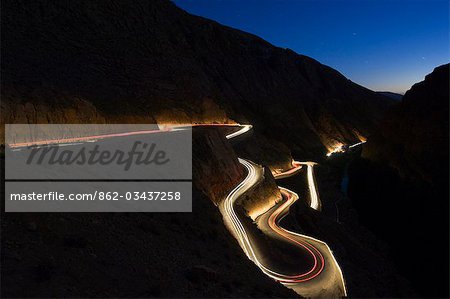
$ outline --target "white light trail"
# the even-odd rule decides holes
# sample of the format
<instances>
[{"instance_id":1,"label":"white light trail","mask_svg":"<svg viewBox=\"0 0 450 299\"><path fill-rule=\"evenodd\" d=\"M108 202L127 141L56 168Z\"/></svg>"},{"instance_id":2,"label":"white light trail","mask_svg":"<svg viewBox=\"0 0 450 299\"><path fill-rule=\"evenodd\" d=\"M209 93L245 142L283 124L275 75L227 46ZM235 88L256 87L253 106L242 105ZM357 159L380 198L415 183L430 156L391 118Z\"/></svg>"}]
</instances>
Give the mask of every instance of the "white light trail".
<instances>
[{"instance_id":1,"label":"white light trail","mask_svg":"<svg viewBox=\"0 0 450 299\"><path fill-rule=\"evenodd\" d=\"M268 276L283 283L297 283L310 280L319 275L323 268L323 257L318 249L308 243L301 242L290 237L278 226L277 222L279 221L278 216L285 212L297 198L290 198L277 209L272 214L269 219L269 225L273 230L287 239L306 249L312 256L315 261L314 265L311 270L305 273L297 275L288 275L276 272L263 265L259 260L246 231L243 225L240 221L234 209L234 203L239 197L258 182L261 174L257 172L255 166L250 162L243 159L239 158L239 162L246 168L248 173L245 179L230 192L223 203L224 212L223 214L232 225L234 229L234 233L247 256L251 260ZM318 260L322 261L319 264Z\"/></svg>"},{"instance_id":2,"label":"white light trail","mask_svg":"<svg viewBox=\"0 0 450 299\"><path fill-rule=\"evenodd\" d=\"M362 141L362 142L357 143L349 146L349 148L351 148L355 147L359 145L361 145L365 143L366 143L366 141Z\"/></svg>"},{"instance_id":3,"label":"white light trail","mask_svg":"<svg viewBox=\"0 0 450 299\"><path fill-rule=\"evenodd\" d=\"M345 145L341 145L335 148L331 151L326 154L327 157L329 157L333 155L334 154L338 153L342 153L346 152L345 147ZM348 146L348 149L353 148L355 147L363 144L367 142L366 141L363 141L356 143L352 145Z\"/></svg>"},{"instance_id":4,"label":"white light trail","mask_svg":"<svg viewBox=\"0 0 450 299\"><path fill-rule=\"evenodd\" d=\"M227 135L226 137L227 139L231 139L235 137L239 136L249 131L252 127L252 125L240 125L241 129L233 133Z\"/></svg>"},{"instance_id":5,"label":"white light trail","mask_svg":"<svg viewBox=\"0 0 450 299\"><path fill-rule=\"evenodd\" d=\"M307 162L307 167L308 185L310 193L310 204L311 208L315 209L320 211L321 207L321 203L320 202L318 193L313 172L313 168L315 164L315 163L311 162Z\"/></svg>"},{"instance_id":6,"label":"white light trail","mask_svg":"<svg viewBox=\"0 0 450 299\"><path fill-rule=\"evenodd\" d=\"M298 173L302 168L301 162L296 161L292 161L291 163L293 167L290 169L286 171L279 173L272 172L273 175L275 179L281 179L289 177L294 175Z\"/></svg>"},{"instance_id":7,"label":"white light trail","mask_svg":"<svg viewBox=\"0 0 450 299\"><path fill-rule=\"evenodd\" d=\"M290 169L281 173L272 173L276 179L282 179L293 175L298 173L301 169L303 165L307 166L307 174L308 186L310 197L310 207L316 210L321 210L321 204L317 188L313 171L313 168L317 163L310 161L306 162L292 161L293 168Z\"/></svg>"}]
</instances>

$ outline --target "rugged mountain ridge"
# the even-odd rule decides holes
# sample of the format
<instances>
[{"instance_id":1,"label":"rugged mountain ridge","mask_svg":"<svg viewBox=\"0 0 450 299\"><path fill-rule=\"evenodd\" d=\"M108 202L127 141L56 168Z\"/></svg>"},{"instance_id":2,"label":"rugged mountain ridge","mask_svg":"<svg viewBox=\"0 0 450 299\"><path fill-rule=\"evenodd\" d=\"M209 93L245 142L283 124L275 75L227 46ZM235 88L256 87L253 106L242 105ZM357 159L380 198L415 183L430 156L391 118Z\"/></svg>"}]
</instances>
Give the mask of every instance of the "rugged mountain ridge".
<instances>
[{"instance_id":1,"label":"rugged mountain ridge","mask_svg":"<svg viewBox=\"0 0 450 299\"><path fill-rule=\"evenodd\" d=\"M2 110L15 112L4 114L2 122L99 122L130 122L146 120L150 122L238 122L254 124L257 133L290 145L298 154L311 155L322 152L340 142L353 142L368 135L392 101L350 81L336 71L306 56L299 55L288 49L277 48L257 37L187 13L168 1L93 1L60 2L42 0L31 3L27 1L5 1L2 6L2 42L7 46L2 52ZM27 114L29 104L42 103L57 114L65 114L65 108L75 106L77 101L84 101L93 105L96 116L88 117L81 111L76 110L72 117L65 119L49 114L44 118ZM118 115L130 115L129 119Z\"/></svg>"},{"instance_id":2,"label":"rugged mountain ridge","mask_svg":"<svg viewBox=\"0 0 450 299\"><path fill-rule=\"evenodd\" d=\"M403 95L402 94L386 91L379 91L376 93L390 98L397 101L401 101L403 97Z\"/></svg>"}]
</instances>

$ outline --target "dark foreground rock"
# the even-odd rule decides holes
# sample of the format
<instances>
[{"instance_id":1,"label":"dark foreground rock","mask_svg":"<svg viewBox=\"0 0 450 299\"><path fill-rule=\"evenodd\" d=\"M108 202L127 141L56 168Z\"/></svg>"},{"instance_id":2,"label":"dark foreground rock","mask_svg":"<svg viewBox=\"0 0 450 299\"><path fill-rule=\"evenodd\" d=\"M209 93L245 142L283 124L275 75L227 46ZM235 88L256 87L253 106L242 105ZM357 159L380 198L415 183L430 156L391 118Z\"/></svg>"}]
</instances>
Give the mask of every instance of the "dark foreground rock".
<instances>
[{"instance_id":1,"label":"dark foreground rock","mask_svg":"<svg viewBox=\"0 0 450 299\"><path fill-rule=\"evenodd\" d=\"M57 297L88 298L147 298L151 297L182 298L190 297L227 298L299 297L296 294L264 275L245 255L235 240L224 227L219 210L200 192L194 191L193 213L2 213L1 218L2 241L1 246L2 283L1 298L53 298Z\"/></svg>"}]
</instances>

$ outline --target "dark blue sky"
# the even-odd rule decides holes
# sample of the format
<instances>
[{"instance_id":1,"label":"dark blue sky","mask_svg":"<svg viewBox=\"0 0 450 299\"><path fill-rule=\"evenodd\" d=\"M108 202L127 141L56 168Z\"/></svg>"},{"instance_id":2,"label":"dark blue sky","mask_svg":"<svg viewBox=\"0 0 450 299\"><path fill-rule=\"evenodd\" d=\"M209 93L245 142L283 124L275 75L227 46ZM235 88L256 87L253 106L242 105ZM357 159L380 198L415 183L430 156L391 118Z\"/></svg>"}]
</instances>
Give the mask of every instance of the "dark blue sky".
<instances>
[{"instance_id":1,"label":"dark blue sky","mask_svg":"<svg viewBox=\"0 0 450 299\"><path fill-rule=\"evenodd\" d=\"M445 0L420 0L374 1L370 0L348 1L341 0L327 1L301 0L174 0L176 4L190 13L212 19L222 24L255 34L277 46L291 49L299 53L310 56L336 69L352 80L374 90L385 90L403 93L414 83L419 81L435 67L450 61L449 46L449 2Z\"/></svg>"}]
</instances>

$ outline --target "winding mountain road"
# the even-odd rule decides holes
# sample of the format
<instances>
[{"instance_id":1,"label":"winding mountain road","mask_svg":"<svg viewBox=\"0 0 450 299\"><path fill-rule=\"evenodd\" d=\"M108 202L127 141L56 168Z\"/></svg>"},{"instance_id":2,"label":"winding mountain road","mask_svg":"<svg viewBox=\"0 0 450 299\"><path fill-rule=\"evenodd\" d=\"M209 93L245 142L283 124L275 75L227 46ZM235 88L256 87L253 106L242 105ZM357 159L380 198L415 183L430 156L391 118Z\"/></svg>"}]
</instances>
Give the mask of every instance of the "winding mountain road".
<instances>
[{"instance_id":1,"label":"winding mountain road","mask_svg":"<svg viewBox=\"0 0 450 299\"><path fill-rule=\"evenodd\" d=\"M312 266L305 271L294 275L273 270L269 265L264 264L261 257L267 256L266 252L261 252L260 247L252 244L251 230L246 230L245 225L234 208L237 200L261 181L263 176L263 168L247 160L239 158L239 162L246 168L248 176L231 191L219 207L222 213L226 225L238 241L246 254L266 275L284 284L301 295L307 297L342 297L347 295L342 271L327 244L319 240L287 230L279 225L280 221L288 214L290 206L300 199L296 193L285 188L279 187L284 199L263 214L258 216L255 221L259 229L268 236L278 239L283 239L291 244L300 248L310 258ZM307 166L308 185L310 196L310 207L320 211L321 205L313 172L314 162L304 162L292 161L293 168L281 173L273 173L276 179L285 178L299 173L303 166ZM241 135L250 130L251 126L241 126L237 132L227 135L228 139Z\"/></svg>"}]
</instances>

